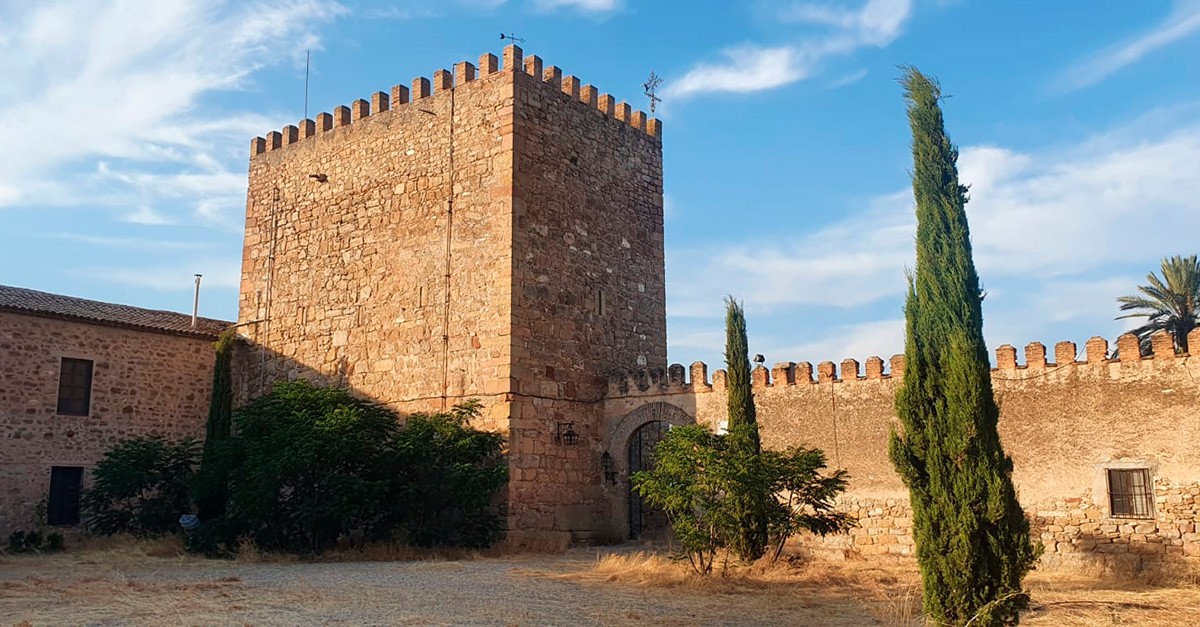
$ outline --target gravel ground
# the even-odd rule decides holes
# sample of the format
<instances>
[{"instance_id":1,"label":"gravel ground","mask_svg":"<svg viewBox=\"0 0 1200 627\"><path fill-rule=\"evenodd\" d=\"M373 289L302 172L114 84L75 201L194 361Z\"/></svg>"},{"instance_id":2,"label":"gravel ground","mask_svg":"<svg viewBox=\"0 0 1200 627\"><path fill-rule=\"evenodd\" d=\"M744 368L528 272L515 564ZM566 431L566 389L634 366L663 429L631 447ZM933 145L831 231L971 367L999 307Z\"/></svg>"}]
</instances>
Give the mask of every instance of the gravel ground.
<instances>
[{"instance_id":1,"label":"gravel ground","mask_svg":"<svg viewBox=\"0 0 1200 627\"><path fill-rule=\"evenodd\" d=\"M216 624L290 625L299 624L355 625L456 624L485 625L611 625L615 624L716 625L878 624L872 615L845 602L835 609L794 594L708 594L696 590L655 588L582 580L574 575L589 572L596 559L595 553L580 549L561 556L524 556L453 561L244 563L175 558L108 559L88 554L9 559L0 563L0 623L11 624Z\"/></svg>"},{"instance_id":2,"label":"gravel ground","mask_svg":"<svg viewBox=\"0 0 1200 627\"><path fill-rule=\"evenodd\" d=\"M915 567L883 567L860 562L814 562L794 568L778 568L738 579L716 577L700 583L665 560L625 549L598 565L598 557L615 552L578 549L558 556L532 555L464 559L302 562L298 561L206 560L180 554L177 547L129 543L111 549L88 548L51 556L0 557L0 625L640 625L920 625L920 586ZM1126 577L1097 578L1091 575L1038 569L1026 581L1035 602L1021 624L1061 627L1104 624L1197 625L1200 617L1200 574L1156 586ZM348 552L329 559L362 559L363 554Z\"/></svg>"}]
</instances>

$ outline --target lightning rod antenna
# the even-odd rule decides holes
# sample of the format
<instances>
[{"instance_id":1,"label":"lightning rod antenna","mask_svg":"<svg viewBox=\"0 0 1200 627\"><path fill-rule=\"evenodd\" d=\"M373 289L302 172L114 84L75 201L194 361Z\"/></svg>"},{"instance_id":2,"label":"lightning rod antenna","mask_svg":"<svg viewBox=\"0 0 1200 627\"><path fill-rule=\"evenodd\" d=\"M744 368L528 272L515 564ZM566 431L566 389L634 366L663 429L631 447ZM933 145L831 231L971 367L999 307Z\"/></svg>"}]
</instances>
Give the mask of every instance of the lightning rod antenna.
<instances>
[{"instance_id":1,"label":"lightning rod antenna","mask_svg":"<svg viewBox=\"0 0 1200 627\"><path fill-rule=\"evenodd\" d=\"M311 50L306 50L306 71L305 76L304 99L304 114L302 119L308 120L308 107L309 85Z\"/></svg>"}]
</instances>

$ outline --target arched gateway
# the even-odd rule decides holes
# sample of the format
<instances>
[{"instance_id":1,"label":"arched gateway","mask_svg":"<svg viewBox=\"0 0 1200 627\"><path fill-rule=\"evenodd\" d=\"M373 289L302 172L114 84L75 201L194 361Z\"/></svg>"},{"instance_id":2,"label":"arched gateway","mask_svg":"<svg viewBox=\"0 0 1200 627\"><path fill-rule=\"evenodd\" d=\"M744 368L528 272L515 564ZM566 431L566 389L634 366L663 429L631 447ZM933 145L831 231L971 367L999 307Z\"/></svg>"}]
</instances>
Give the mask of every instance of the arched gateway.
<instances>
[{"instance_id":1,"label":"arched gateway","mask_svg":"<svg viewBox=\"0 0 1200 627\"><path fill-rule=\"evenodd\" d=\"M627 479L635 472L653 469L655 446L663 439L670 428L695 423L694 418L684 410L672 404L657 402L642 406L625 416L618 425L611 441L618 446L625 442L627 454L622 461L625 467L619 469ZM665 531L667 524L665 514L655 508L649 506L633 491L631 482L627 481L628 497L628 530L630 538L649 536Z\"/></svg>"}]
</instances>

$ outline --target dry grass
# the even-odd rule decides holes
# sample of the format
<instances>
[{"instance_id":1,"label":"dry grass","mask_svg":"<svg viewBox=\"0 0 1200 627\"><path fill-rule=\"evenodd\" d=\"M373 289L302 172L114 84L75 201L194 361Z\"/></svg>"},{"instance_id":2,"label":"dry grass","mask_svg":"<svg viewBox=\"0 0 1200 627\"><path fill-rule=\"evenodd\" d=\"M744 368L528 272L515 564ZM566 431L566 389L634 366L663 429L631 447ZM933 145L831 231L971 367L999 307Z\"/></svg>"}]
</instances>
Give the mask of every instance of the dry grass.
<instances>
[{"instance_id":1,"label":"dry grass","mask_svg":"<svg viewBox=\"0 0 1200 627\"><path fill-rule=\"evenodd\" d=\"M700 578L684 563L658 552L574 551L564 556L483 554L476 552L430 552L384 544L336 550L318 561L247 551L237 560L207 560L185 554L176 540L142 541L120 538L88 542L86 547L55 555L0 557L0 625L30 621L36 624L198 624L401 623L533 624L571 622L577 624L689 624L722 623L922 626L920 577L913 566L877 564L860 561L793 560L744 566L730 564L723 574ZM1036 570L1026 582L1034 600L1022 623L1030 625L1200 625L1200 572L1182 569L1141 578L1074 567Z\"/></svg>"},{"instance_id":2,"label":"dry grass","mask_svg":"<svg viewBox=\"0 0 1200 627\"><path fill-rule=\"evenodd\" d=\"M773 563L765 559L745 567L734 563L719 564L712 576L704 577L693 572L687 562L660 553L640 551L633 553L598 553L593 567L589 570L558 575L563 578L599 583L693 591L706 595L720 595L750 599L767 597L793 601L809 609L823 608L828 617L856 616L872 618L871 623L890 625L920 624L920 578L914 569L859 561L809 561L789 557Z\"/></svg>"},{"instance_id":3,"label":"dry grass","mask_svg":"<svg viewBox=\"0 0 1200 627\"><path fill-rule=\"evenodd\" d=\"M791 561L774 564L763 562L744 567L732 566L723 573L704 578L691 571L687 564L653 552L632 553L599 555L591 571L562 575L594 581L671 589L687 589L727 595L806 595L818 591L825 596L824 602L837 606L849 599L884 625L924 625L919 574L913 565L882 565L859 561ZM1084 565L1041 567L1025 581L1033 599L1029 610L1023 617L1023 624L1067 626L1118 625L1200 625L1200 569L1183 565L1145 573L1111 572Z\"/></svg>"}]
</instances>

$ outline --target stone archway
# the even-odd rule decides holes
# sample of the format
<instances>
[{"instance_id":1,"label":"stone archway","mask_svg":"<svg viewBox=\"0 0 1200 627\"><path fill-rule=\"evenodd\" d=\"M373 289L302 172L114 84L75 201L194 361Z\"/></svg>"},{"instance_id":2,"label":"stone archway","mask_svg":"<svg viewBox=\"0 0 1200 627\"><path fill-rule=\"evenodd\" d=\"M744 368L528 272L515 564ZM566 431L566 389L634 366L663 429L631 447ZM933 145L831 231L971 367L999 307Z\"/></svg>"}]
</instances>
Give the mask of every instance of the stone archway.
<instances>
[{"instance_id":1,"label":"stone archway","mask_svg":"<svg viewBox=\"0 0 1200 627\"><path fill-rule=\"evenodd\" d=\"M668 403L654 402L638 408L626 415L618 424L610 440L613 451L612 458L617 472L624 480L626 491L625 503L628 523L628 537L653 536L665 532L667 520L664 515L643 503L639 495L633 492L628 477L635 471L653 469L653 448L671 426L681 426L695 423L694 418L681 408Z\"/></svg>"}]
</instances>

